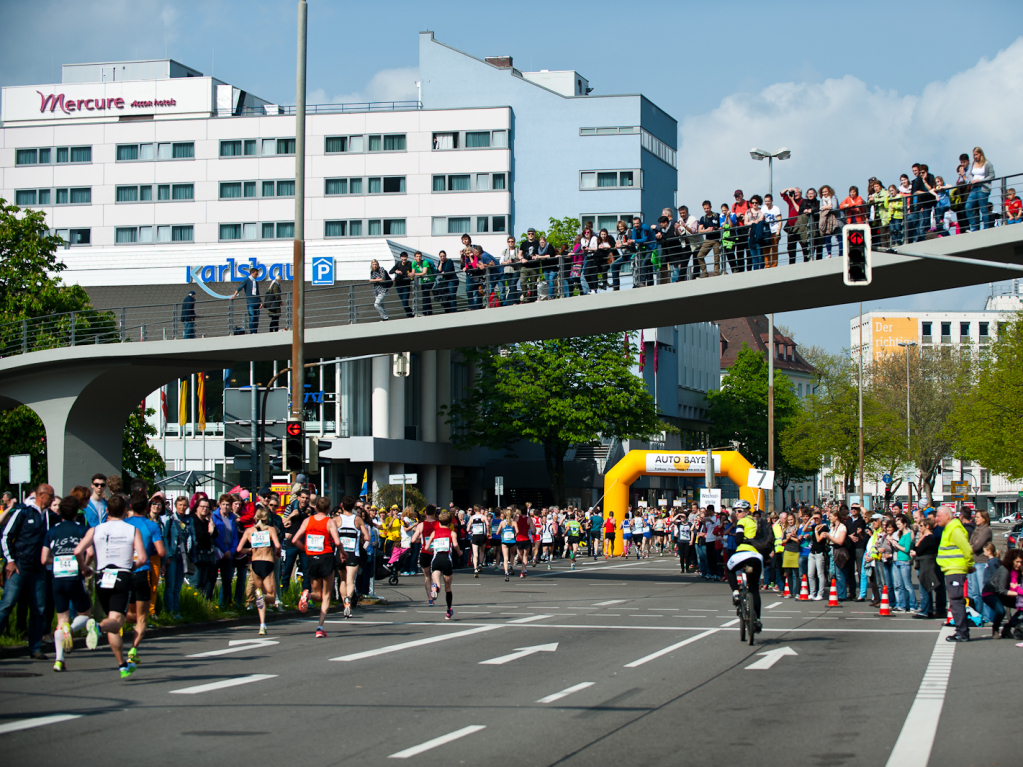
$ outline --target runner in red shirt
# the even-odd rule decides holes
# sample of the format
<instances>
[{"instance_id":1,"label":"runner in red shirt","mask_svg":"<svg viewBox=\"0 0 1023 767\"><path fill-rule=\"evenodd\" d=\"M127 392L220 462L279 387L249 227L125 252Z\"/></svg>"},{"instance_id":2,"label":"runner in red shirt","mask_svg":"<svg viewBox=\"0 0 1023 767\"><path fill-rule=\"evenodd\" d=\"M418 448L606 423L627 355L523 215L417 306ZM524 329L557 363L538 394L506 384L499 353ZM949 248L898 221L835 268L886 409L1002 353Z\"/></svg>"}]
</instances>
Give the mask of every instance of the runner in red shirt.
<instances>
[{"instance_id":1,"label":"runner in red shirt","mask_svg":"<svg viewBox=\"0 0 1023 767\"><path fill-rule=\"evenodd\" d=\"M609 511L607 519L604 524L604 544L605 560L614 555L614 546L617 528L613 511Z\"/></svg>"},{"instance_id":2,"label":"runner in red shirt","mask_svg":"<svg viewBox=\"0 0 1023 767\"><path fill-rule=\"evenodd\" d=\"M441 576L443 576L447 609L445 617L449 621L453 615L452 605L453 601L452 589L453 571L453 564L452 551L457 555L462 554L457 542L457 534L451 529L452 515L448 510L442 510L439 514L435 525L427 543L433 553L431 564L431 572L433 581L431 585L431 603L439 594Z\"/></svg>"},{"instance_id":3,"label":"runner in red shirt","mask_svg":"<svg viewBox=\"0 0 1023 767\"><path fill-rule=\"evenodd\" d=\"M321 497L316 499L314 515L305 519L292 539L292 543L297 546L303 538L307 559L307 570L311 583L312 596L320 599L320 619L315 635L318 639L327 637L323 627L330 604L334 583L335 564L334 551L341 545L335 521L328 516L330 509L329 499ZM299 611L306 613L311 590L304 590L299 601Z\"/></svg>"},{"instance_id":4,"label":"runner in red shirt","mask_svg":"<svg viewBox=\"0 0 1023 767\"><path fill-rule=\"evenodd\" d=\"M522 565L522 569L520 575L523 578L527 576L527 566L532 546L532 527L531 520L527 513L523 512L519 512L515 518L516 540L516 545Z\"/></svg>"}]
</instances>

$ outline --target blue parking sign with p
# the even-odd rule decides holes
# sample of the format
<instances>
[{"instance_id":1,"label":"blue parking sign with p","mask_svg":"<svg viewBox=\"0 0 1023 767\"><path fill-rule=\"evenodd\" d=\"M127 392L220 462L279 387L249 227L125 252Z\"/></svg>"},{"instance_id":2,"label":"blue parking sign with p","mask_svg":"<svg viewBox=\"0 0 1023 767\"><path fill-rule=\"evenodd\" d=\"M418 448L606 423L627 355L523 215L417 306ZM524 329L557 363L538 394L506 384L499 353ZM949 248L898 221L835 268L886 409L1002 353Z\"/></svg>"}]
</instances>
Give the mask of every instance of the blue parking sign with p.
<instances>
[{"instance_id":1,"label":"blue parking sign with p","mask_svg":"<svg viewBox=\"0 0 1023 767\"><path fill-rule=\"evenodd\" d=\"M312 285L333 285L335 281L334 274L334 261L333 257L315 257L312 262Z\"/></svg>"}]
</instances>

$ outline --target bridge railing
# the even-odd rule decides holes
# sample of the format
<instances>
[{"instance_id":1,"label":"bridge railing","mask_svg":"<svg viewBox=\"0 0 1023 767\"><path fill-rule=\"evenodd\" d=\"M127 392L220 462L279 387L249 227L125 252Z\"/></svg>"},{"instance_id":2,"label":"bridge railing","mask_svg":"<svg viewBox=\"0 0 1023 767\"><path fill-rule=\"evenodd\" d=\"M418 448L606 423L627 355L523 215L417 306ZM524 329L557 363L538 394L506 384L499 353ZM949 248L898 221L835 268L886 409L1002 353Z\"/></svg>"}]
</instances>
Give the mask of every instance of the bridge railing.
<instances>
[{"instance_id":1,"label":"bridge railing","mask_svg":"<svg viewBox=\"0 0 1023 767\"><path fill-rule=\"evenodd\" d=\"M763 227L740 226L711 240L699 235L687 238L682 247L666 248L655 242L648 248L614 248L581 262L568 254L508 267L502 265L457 271L454 275L433 274L383 289L363 282L306 288L306 328L316 328L476 310L489 311L521 302L563 300L598 290L633 289L664 282L718 276L731 272L782 267L804 260L841 255L841 224L828 233L821 225L821 217L796 219L790 227L784 213L778 235L765 240ZM0 324L0 358L36 351L85 345L228 336L290 330L292 313L290 290L276 298L218 300L202 296L195 304L194 318L182 310L182 303L94 309L22 319ZM917 238L937 236L931 227L942 223L930 209L922 214L903 208L901 218L894 218L892 209L868 201L866 215L872 223L874 250L911 243ZM971 220L983 227L983 207L963 189L950 196L949 221L967 231ZM1023 192L1023 173L994 179L990 196L991 213L1003 225L1017 206L1006 192L1018 181Z\"/></svg>"}]
</instances>

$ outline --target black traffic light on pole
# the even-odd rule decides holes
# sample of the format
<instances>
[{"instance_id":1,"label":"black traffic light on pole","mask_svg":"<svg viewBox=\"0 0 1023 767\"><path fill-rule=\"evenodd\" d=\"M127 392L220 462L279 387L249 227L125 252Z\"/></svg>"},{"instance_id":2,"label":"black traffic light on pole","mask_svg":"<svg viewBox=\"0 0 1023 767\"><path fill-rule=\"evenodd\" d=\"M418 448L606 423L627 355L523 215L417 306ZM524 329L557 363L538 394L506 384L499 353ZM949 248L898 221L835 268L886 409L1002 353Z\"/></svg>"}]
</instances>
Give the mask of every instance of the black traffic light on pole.
<instances>
[{"instance_id":1,"label":"black traffic light on pole","mask_svg":"<svg viewBox=\"0 0 1023 767\"><path fill-rule=\"evenodd\" d=\"M872 282L871 263L871 236L869 224L848 224L843 227L843 273L844 283L851 286L868 285Z\"/></svg>"},{"instance_id":2,"label":"black traffic light on pole","mask_svg":"<svg viewBox=\"0 0 1023 767\"><path fill-rule=\"evenodd\" d=\"M330 449L332 443L319 437L309 437L309 447L308 466L310 474L314 474L319 471L321 462L320 454ZM330 463L330 458L323 459L325 463Z\"/></svg>"},{"instance_id":3,"label":"black traffic light on pole","mask_svg":"<svg viewBox=\"0 0 1023 767\"><path fill-rule=\"evenodd\" d=\"M305 445L304 422L300 420L289 420L286 425L286 431L284 439L284 454L283 461L285 470L289 472L298 473L302 472L305 464Z\"/></svg>"}]
</instances>

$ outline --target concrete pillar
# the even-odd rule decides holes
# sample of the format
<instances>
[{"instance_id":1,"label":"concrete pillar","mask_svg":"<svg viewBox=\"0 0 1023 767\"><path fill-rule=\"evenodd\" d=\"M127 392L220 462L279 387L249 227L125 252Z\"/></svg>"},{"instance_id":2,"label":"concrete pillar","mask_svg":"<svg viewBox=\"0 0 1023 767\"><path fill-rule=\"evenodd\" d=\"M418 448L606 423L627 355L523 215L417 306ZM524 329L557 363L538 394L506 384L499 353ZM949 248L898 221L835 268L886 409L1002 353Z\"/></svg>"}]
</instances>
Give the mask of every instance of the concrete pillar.
<instances>
[{"instance_id":1,"label":"concrete pillar","mask_svg":"<svg viewBox=\"0 0 1023 767\"><path fill-rule=\"evenodd\" d=\"M434 501L439 507L446 508L452 500L451 483L451 466L447 465L440 465L436 467L436 500Z\"/></svg>"},{"instance_id":2,"label":"concrete pillar","mask_svg":"<svg viewBox=\"0 0 1023 767\"><path fill-rule=\"evenodd\" d=\"M391 374L390 365L390 357L386 355L372 358L372 437L384 439L389 438L389 391Z\"/></svg>"},{"instance_id":3,"label":"concrete pillar","mask_svg":"<svg viewBox=\"0 0 1023 767\"><path fill-rule=\"evenodd\" d=\"M420 376L421 386L421 404L422 442L436 442L438 433L437 426L437 375L438 353L433 350L422 351Z\"/></svg>"},{"instance_id":4,"label":"concrete pillar","mask_svg":"<svg viewBox=\"0 0 1023 767\"><path fill-rule=\"evenodd\" d=\"M397 440L405 438L405 385L407 379L403 377L391 376L389 388L389 417L388 438Z\"/></svg>"},{"instance_id":5,"label":"concrete pillar","mask_svg":"<svg viewBox=\"0 0 1023 767\"><path fill-rule=\"evenodd\" d=\"M483 505L486 503L487 493L484 484L485 473L483 468L471 468L469 471L470 480L469 497L469 503L475 505Z\"/></svg>"},{"instance_id":6,"label":"concrete pillar","mask_svg":"<svg viewBox=\"0 0 1023 767\"><path fill-rule=\"evenodd\" d=\"M451 350L439 350L436 354L436 402L438 411L442 407L449 407L451 403ZM443 443L450 443L450 427L447 423L447 415L443 415L438 412L432 416L436 418L437 440ZM442 488L438 489L440 493L448 492L448 503L450 499L450 468L448 474L447 492ZM424 418L428 417L424 410Z\"/></svg>"},{"instance_id":7,"label":"concrete pillar","mask_svg":"<svg viewBox=\"0 0 1023 767\"><path fill-rule=\"evenodd\" d=\"M425 465L420 467L419 481L418 486L428 502L438 504L438 467L434 465Z\"/></svg>"},{"instance_id":8,"label":"concrete pillar","mask_svg":"<svg viewBox=\"0 0 1023 767\"><path fill-rule=\"evenodd\" d=\"M385 462L373 462L371 472L371 485L370 489L374 496L381 486L389 484L388 478L390 473L390 465Z\"/></svg>"}]
</instances>

